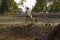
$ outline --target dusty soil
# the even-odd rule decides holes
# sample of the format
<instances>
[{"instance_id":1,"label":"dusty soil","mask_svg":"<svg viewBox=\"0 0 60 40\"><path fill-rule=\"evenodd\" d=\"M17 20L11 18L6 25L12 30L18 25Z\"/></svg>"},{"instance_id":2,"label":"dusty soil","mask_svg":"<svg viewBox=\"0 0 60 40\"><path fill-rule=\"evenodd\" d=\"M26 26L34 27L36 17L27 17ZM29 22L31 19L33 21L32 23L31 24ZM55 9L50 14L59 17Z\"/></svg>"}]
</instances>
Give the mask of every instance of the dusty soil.
<instances>
[{"instance_id":1,"label":"dusty soil","mask_svg":"<svg viewBox=\"0 0 60 40\"><path fill-rule=\"evenodd\" d=\"M43 26L33 25L32 24L24 25L20 24L22 25L7 25L9 26L6 25L2 26L4 25L0 25L0 40L35 40L35 38L39 37L40 39L40 37L45 35L53 29L54 28L50 26L50 27Z\"/></svg>"}]
</instances>

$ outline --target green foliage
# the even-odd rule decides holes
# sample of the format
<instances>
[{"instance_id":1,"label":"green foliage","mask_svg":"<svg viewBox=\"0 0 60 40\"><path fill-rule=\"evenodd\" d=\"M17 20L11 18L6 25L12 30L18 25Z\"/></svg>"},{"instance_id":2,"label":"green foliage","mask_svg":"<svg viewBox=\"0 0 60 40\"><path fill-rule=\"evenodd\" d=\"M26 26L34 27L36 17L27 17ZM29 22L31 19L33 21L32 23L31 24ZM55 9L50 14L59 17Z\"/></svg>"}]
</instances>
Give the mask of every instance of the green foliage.
<instances>
[{"instance_id":1,"label":"green foliage","mask_svg":"<svg viewBox=\"0 0 60 40\"><path fill-rule=\"evenodd\" d=\"M56 2L56 0L53 4L52 6L51 4L51 10L49 11L59 12L60 10L60 2Z\"/></svg>"},{"instance_id":2,"label":"green foliage","mask_svg":"<svg viewBox=\"0 0 60 40\"><path fill-rule=\"evenodd\" d=\"M4 14L5 12L10 13L17 13L18 9L18 5L17 7L16 1L15 3L14 0L2 0L2 4L0 8L0 14Z\"/></svg>"},{"instance_id":3,"label":"green foliage","mask_svg":"<svg viewBox=\"0 0 60 40\"><path fill-rule=\"evenodd\" d=\"M2 0L0 0L0 8L2 4Z\"/></svg>"},{"instance_id":4,"label":"green foliage","mask_svg":"<svg viewBox=\"0 0 60 40\"><path fill-rule=\"evenodd\" d=\"M44 0L37 0L36 6L34 7L32 11L39 12L39 11L43 11L43 7L46 5L46 1Z\"/></svg>"},{"instance_id":5,"label":"green foliage","mask_svg":"<svg viewBox=\"0 0 60 40\"><path fill-rule=\"evenodd\" d=\"M60 10L60 1L59 0L37 0L36 6L34 7L32 11L36 12L40 12L43 11L44 12L46 11L53 12L51 11L55 12L59 12ZM53 4L48 7L47 6L47 2L52 2L53 1Z\"/></svg>"}]
</instances>

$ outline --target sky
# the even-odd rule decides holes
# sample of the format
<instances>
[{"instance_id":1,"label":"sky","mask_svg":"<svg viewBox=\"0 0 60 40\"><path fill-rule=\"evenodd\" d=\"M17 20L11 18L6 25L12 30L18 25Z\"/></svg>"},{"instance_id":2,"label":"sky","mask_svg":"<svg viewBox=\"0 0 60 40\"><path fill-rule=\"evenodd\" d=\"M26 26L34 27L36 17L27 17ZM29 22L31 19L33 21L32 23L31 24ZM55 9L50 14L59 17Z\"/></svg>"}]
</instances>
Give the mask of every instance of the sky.
<instances>
[{"instance_id":1,"label":"sky","mask_svg":"<svg viewBox=\"0 0 60 40\"><path fill-rule=\"evenodd\" d=\"M27 6L28 7L32 10L32 9L35 5L36 4L36 0L26 0L26 2L24 2L23 6L24 4L24 7L20 5L19 8L21 7L23 10L24 11L25 11ZM13 0L17 3L18 3L22 0Z\"/></svg>"}]
</instances>

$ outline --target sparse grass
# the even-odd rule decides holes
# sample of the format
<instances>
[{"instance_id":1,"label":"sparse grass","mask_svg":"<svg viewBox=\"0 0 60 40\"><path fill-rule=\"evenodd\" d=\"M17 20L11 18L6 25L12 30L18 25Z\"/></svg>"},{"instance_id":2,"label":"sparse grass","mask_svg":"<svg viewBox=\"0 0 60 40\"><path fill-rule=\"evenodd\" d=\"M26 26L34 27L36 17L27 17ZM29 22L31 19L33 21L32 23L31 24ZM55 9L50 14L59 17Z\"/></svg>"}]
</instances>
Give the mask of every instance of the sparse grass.
<instances>
[{"instance_id":1,"label":"sparse grass","mask_svg":"<svg viewBox=\"0 0 60 40\"><path fill-rule=\"evenodd\" d=\"M32 23L28 23L27 25L22 24L18 25L8 25L10 26L4 25L0 25L0 33L1 37L0 35L0 40L18 40L19 39L20 40L22 37L23 39L24 40L24 38L28 39L27 38L32 38L38 36L40 36L46 32L47 31L45 30L49 30L48 26L47 29L46 28L41 26L42 27L39 26L38 28L38 25L34 26L36 24ZM2 37L4 38L1 38ZM32 39L30 39L30 40L31 40Z\"/></svg>"}]
</instances>

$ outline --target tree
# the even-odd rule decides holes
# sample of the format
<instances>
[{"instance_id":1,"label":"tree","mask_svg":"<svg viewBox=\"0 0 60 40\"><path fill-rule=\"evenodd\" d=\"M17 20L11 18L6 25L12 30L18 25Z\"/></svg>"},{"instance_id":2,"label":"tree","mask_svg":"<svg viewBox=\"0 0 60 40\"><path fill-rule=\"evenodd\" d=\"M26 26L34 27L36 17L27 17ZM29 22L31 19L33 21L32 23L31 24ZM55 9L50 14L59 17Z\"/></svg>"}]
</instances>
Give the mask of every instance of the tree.
<instances>
[{"instance_id":1,"label":"tree","mask_svg":"<svg viewBox=\"0 0 60 40\"><path fill-rule=\"evenodd\" d=\"M49 11L60 12L60 2L58 1L54 1L53 5L51 5L51 10Z\"/></svg>"},{"instance_id":2,"label":"tree","mask_svg":"<svg viewBox=\"0 0 60 40\"><path fill-rule=\"evenodd\" d=\"M0 9L0 14L1 14L5 12L7 8L7 3L6 5L7 1L3 0L2 1Z\"/></svg>"},{"instance_id":3,"label":"tree","mask_svg":"<svg viewBox=\"0 0 60 40\"><path fill-rule=\"evenodd\" d=\"M10 13L16 13L18 11L18 7L15 1L14 3L14 0L2 0L2 4L0 8L0 14L4 14L5 12Z\"/></svg>"},{"instance_id":4,"label":"tree","mask_svg":"<svg viewBox=\"0 0 60 40\"><path fill-rule=\"evenodd\" d=\"M0 6L1 8L2 1L3 0L0 0Z\"/></svg>"},{"instance_id":5,"label":"tree","mask_svg":"<svg viewBox=\"0 0 60 40\"><path fill-rule=\"evenodd\" d=\"M39 12L39 11L43 11L43 8L47 6L44 5L46 5L46 1L44 0L37 0L37 2L35 6L32 11Z\"/></svg>"},{"instance_id":6,"label":"tree","mask_svg":"<svg viewBox=\"0 0 60 40\"><path fill-rule=\"evenodd\" d=\"M42 12L40 11L47 12L45 11L53 12L51 11L58 12L60 11L60 0L41 0L37 0L37 2L35 6L32 10L32 11L37 12ZM53 1L53 4L48 6L47 8L47 2L52 2Z\"/></svg>"},{"instance_id":7,"label":"tree","mask_svg":"<svg viewBox=\"0 0 60 40\"><path fill-rule=\"evenodd\" d=\"M8 13L16 14L18 11L18 7L16 3L16 2L13 1L15 0L8 0Z\"/></svg>"}]
</instances>

